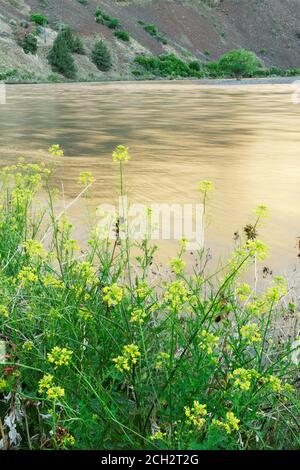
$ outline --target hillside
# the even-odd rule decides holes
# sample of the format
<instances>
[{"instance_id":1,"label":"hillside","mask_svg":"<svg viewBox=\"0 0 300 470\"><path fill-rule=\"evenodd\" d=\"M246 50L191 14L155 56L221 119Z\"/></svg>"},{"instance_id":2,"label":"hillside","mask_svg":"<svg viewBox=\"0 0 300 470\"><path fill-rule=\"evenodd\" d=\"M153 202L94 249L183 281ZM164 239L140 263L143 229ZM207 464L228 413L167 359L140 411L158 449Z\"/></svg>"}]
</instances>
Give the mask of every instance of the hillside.
<instances>
[{"instance_id":1,"label":"hillside","mask_svg":"<svg viewBox=\"0 0 300 470\"><path fill-rule=\"evenodd\" d=\"M167 52L173 52L180 57L189 57L204 61L218 58L223 52L240 47L250 49L268 66L276 66L284 68L300 66L300 0L137 0L133 1L111 0L0 0L0 75L15 75L20 78L47 79L52 73L46 57L61 24L68 24L74 32L82 37L86 50L86 55L74 55L78 80L131 78L131 63L136 54L144 53L157 55ZM24 53L23 49L17 44L16 38L22 29L27 29L30 16L34 12L43 13L49 20L49 24L45 31L38 36L38 50L36 55ZM113 58L113 68L108 72L100 72L89 58L91 49L96 36L102 37L109 44ZM98 7L113 18L119 19L122 29L130 33L130 42L125 42L115 37L114 30L95 21L95 13ZM164 41L150 35L139 22L154 24Z\"/></svg>"}]
</instances>

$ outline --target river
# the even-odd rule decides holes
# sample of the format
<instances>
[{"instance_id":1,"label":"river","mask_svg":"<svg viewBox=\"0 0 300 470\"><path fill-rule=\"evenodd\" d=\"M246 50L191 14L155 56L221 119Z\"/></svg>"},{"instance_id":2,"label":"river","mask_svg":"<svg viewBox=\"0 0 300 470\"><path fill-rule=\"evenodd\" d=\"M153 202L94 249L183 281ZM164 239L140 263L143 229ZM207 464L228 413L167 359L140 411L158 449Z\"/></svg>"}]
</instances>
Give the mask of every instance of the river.
<instances>
[{"instance_id":1,"label":"river","mask_svg":"<svg viewBox=\"0 0 300 470\"><path fill-rule=\"evenodd\" d=\"M29 160L50 159L46 149L54 143L59 143L65 151L65 158L58 164L57 181L62 180L66 198L70 200L78 194L77 178L81 171L93 171L96 180L91 203L108 202L115 198L118 185L117 170L111 159L111 153L116 144L128 145L132 157L126 168L126 179L129 196L133 202L151 203L195 203L199 201L198 180L212 180L216 189L209 202L206 236L206 241L216 259L227 257L233 246L233 234L238 230L241 234L243 225L254 220L253 209L262 203L268 206L271 215L260 231L260 237L272 247L272 256L268 264L276 270L284 273L298 266L298 239L300 232L300 106L292 103L293 87L288 84L274 85L212 86L183 82L25 85L7 85L7 104L0 106L0 164L13 163L20 154ZM82 218L83 202L71 209L79 226ZM163 252L169 254L176 249L171 241L163 244Z\"/></svg>"}]
</instances>

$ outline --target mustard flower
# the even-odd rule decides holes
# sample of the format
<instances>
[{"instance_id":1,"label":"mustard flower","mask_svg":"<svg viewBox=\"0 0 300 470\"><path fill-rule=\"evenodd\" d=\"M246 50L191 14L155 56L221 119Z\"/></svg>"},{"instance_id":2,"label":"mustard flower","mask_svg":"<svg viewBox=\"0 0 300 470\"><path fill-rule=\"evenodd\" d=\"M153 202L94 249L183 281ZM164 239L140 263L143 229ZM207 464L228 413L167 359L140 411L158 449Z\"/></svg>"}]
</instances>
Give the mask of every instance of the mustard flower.
<instances>
[{"instance_id":1,"label":"mustard flower","mask_svg":"<svg viewBox=\"0 0 300 470\"><path fill-rule=\"evenodd\" d=\"M6 390L8 385L7 381L5 380L7 379L1 378L0 379L0 392L2 392Z\"/></svg>"},{"instance_id":2,"label":"mustard flower","mask_svg":"<svg viewBox=\"0 0 300 470\"><path fill-rule=\"evenodd\" d=\"M81 279L82 279L88 284L92 285L97 283L98 279L96 275L96 271L95 268L88 262L84 261L79 263L75 266L75 272L80 275Z\"/></svg>"},{"instance_id":3,"label":"mustard flower","mask_svg":"<svg viewBox=\"0 0 300 470\"><path fill-rule=\"evenodd\" d=\"M56 386L51 386L46 392L46 398L50 400L56 400L65 396L65 391L62 387Z\"/></svg>"},{"instance_id":4,"label":"mustard flower","mask_svg":"<svg viewBox=\"0 0 300 470\"><path fill-rule=\"evenodd\" d=\"M180 280L181 281L175 281L168 286L164 295L164 301L168 304L168 308L171 310L179 310L183 308L184 304L188 301L189 297L189 293L185 287L184 282Z\"/></svg>"},{"instance_id":5,"label":"mustard flower","mask_svg":"<svg viewBox=\"0 0 300 470\"><path fill-rule=\"evenodd\" d=\"M240 330L240 331L242 339L249 343L252 343L261 342L262 340L258 325L255 323L249 323L251 324L243 325Z\"/></svg>"},{"instance_id":6,"label":"mustard flower","mask_svg":"<svg viewBox=\"0 0 300 470\"><path fill-rule=\"evenodd\" d=\"M186 264L181 258L175 257L171 259L170 263L169 263L171 267L173 272L176 274L182 274L186 266Z\"/></svg>"},{"instance_id":7,"label":"mustard flower","mask_svg":"<svg viewBox=\"0 0 300 470\"><path fill-rule=\"evenodd\" d=\"M87 171L85 172L81 172L78 179L79 184L86 186L94 183L95 181L95 179L92 173Z\"/></svg>"},{"instance_id":8,"label":"mustard flower","mask_svg":"<svg viewBox=\"0 0 300 470\"><path fill-rule=\"evenodd\" d=\"M120 372L129 371L133 365L137 364L137 361L141 354L140 353L138 346L132 343L133 344L125 345L123 348L123 355L118 356L112 359L115 364L115 366Z\"/></svg>"},{"instance_id":9,"label":"mustard flower","mask_svg":"<svg viewBox=\"0 0 300 470\"><path fill-rule=\"evenodd\" d=\"M57 144L50 146L49 149L49 153L53 156L63 157L64 155L64 153L60 146Z\"/></svg>"},{"instance_id":10,"label":"mustard flower","mask_svg":"<svg viewBox=\"0 0 300 470\"><path fill-rule=\"evenodd\" d=\"M135 323L143 324L146 317L147 317L147 313L142 309L138 308L139 309L134 309L131 314L130 322Z\"/></svg>"},{"instance_id":11,"label":"mustard flower","mask_svg":"<svg viewBox=\"0 0 300 470\"><path fill-rule=\"evenodd\" d=\"M66 447L73 446L75 445L75 440L74 436L68 433L61 439L60 446L64 448Z\"/></svg>"},{"instance_id":12,"label":"mustard flower","mask_svg":"<svg viewBox=\"0 0 300 470\"><path fill-rule=\"evenodd\" d=\"M203 351L207 352L208 355L212 355L218 347L220 339L220 337L208 332L207 330L203 330L200 335L201 340L200 343L200 347Z\"/></svg>"},{"instance_id":13,"label":"mustard flower","mask_svg":"<svg viewBox=\"0 0 300 470\"><path fill-rule=\"evenodd\" d=\"M166 365L170 358L170 354L165 352L159 352L157 356L155 367L157 370L161 370L162 369L164 365Z\"/></svg>"},{"instance_id":14,"label":"mustard flower","mask_svg":"<svg viewBox=\"0 0 300 470\"><path fill-rule=\"evenodd\" d=\"M152 435L150 438L151 442L152 441L164 440L166 437L166 433L163 433L163 432L159 430L160 431L157 431L153 434Z\"/></svg>"},{"instance_id":15,"label":"mustard flower","mask_svg":"<svg viewBox=\"0 0 300 470\"><path fill-rule=\"evenodd\" d=\"M121 287L116 283L115 283L110 286L105 286L103 289L103 295L104 293L103 299L108 305L110 307L118 305L122 300L123 296L123 288Z\"/></svg>"},{"instance_id":16,"label":"mustard flower","mask_svg":"<svg viewBox=\"0 0 300 470\"><path fill-rule=\"evenodd\" d=\"M243 391L247 391L250 389L252 382L253 379L257 379L260 378L260 374L255 370L253 369L249 369L240 368L233 370L233 372L228 375L228 379L233 381L233 386Z\"/></svg>"},{"instance_id":17,"label":"mustard flower","mask_svg":"<svg viewBox=\"0 0 300 470\"><path fill-rule=\"evenodd\" d=\"M46 258L48 253L47 252L41 243L37 241L32 239L33 240L27 240L23 245L26 252L31 258Z\"/></svg>"},{"instance_id":18,"label":"mustard flower","mask_svg":"<svg viewBox=\"0 0 300 470\"><path fill-rule=\"evenodd\" d=\"M66 394L65 393L64 389L58 386L55 386L53 382L55 380L54 379L53 375L49 374L45 374L39 382L39 386L38 390L39 394L43 394L45 391L46 395L46 398L50 400L56 400L62 397Z\"/></svg>"},{"instance_id":19,"label":"mustard flower","mask_svg":"<svg viewBox=\"0 0 300 470\"><path fill-rule=\"evenodd\" d=\"M0 316L4 316L2 317L7 318L9 317L9 313L7 307L4 305L0 305Z\"/></svg>"},{"instance_id":20,"label":"mustard flower","mask_svg":"<svg viewBox=\"0 0 300 470\"><path fill-rule=\"evenodd\" d=\"M87 310L88 309L83 308L81 309L80 309L78 314L80 318L81 318L85 321L88 321L92 319L93 317L92 313Z\"/></svg>"},{"instance_id":21,"label":"mustard flower","mask_svg":"<svg viewBox=\"0 0 300 470\"><path fill-rule=\"evenodd\" d=\"M64 347L65 348L63 348L56 346L52 348L51 352L47 354L47 357L49 362L54 364L56 367L61 366L68 365L72 356L73 353L74 352Z\"/></svg>"},{"instance_id":22,"label":"mustard flower","mask_svg":"<svg viewBox=\"0 0 300 470\"><path fill-rule=\"evenodd\" d=\"M118 145L120 146L117 146L112 155L113 161L118 162L116 161L123 162L127 162L130 158L128 151L128 148L122 145Z\"/></svg>"},{"instance_id":23,"label":"mustard flower","mask_svg":"<svg viewBox=\"0 0 300 470\"><path fill-rule=\"evenodd\" d=\"M64 283L50 274L46 274L42 279L42 281L45 287L52 287L56 289L63 289L64 287Z\"/></svg>"},{"instance_id":24,"label":"mustard flower","mask_svg":"<svg viewBox=\"0 0 300 470\"><path fill-rule=\"evenodd\" d=\"M31 351L33 349L34 345L34 343L32 341L28 340L24 342L22 348L27 351Z\"/></svg>"},{"instance_id":25,"label":"mustard flower","mask_svg":"<svg viewBox=\"0 0 300 470\"><path fill-rule=\"evenodd\" d=\"M204 181L200 181L198 185L198 189L200 192L205 194L213 192L215 188L213 183L211 181L203 180Z\"/></svg>"},{"instance_id":26,"label":"mustard flower","mask_svg":"<svg viewBox=\"0 0 300 470\"><path fill-rule=\"evenodd\" d=\"M252 292L250 285L245 283L241 285L237 287L237 288L235 291L235 295L239 297L241 301L245 301L248 300Z\"/></svg>"},{"instance_id":27,"label":"mustard flower","mask_svg":"<svg viewBox=\"0 0 300 470\"><path fill-rule=\"evenodd\" d=\"M264 243L258 240L248 240L246 244L246 248L251 257L257 256L256 257L257 259L261 261L265 259L269 254L269 247Z\"/></svg>"},{"instance_id":28,"label":"mustard flower","mask_svg":"<svg viewBox=\"0 0 300 470\"><path fill-rule=\"evenodd\" d=\"M255 213L258 217L259 219L268 217L269 213L267 206L263 205L258 205L255 210Z\"/></svg>"},{"instance_id":29,"label":"mustard flower","mask_svg":"<svg viewBox=\"0 0 300 470\"><path fill-rule=\"evenodd\" d=\"M28 285L28 284L36 282L38 279L37 275L36 275L34 270L30 267L23 267L25 268L21 269L17 277L21 284L22 285Z\"/></svg>"},{"instance_id":30,"label":"mustard flower","mask_svg":"<svg viewBox=\"0 0 300 470\"><path fill-rule=\"evenodd\" d=\"M39 387L38 391L40 395L41 394L46 390L47 390L52 386L54 378L53 375L49 374L45 374L39 381Z\"/></svg>"},{"instance_id":31,"label":"mustard flower","mask_svg":"<svg viewBox=\"0 0 300 470\"><path fill-rule=\"evenodd\" d=\"M212 421L212 425L215 426L222 428L226 431L227 434L231 434L232 432L237 431L239 430L239 426L240 420L235 416L233 412L227 412L225 421L222 421L217 419L213 419Z\"/></svg>"},{"instance_id":32,"label":"mustard flower","mask_svg":"<svg viewBox=\"0 0 300 470\"><path fill-rule=\"evenodd\" d=\"M137 285L134 292L137 298L138 298L141 300L145 300L146 297L149 296L152 291L152 290L145 281L142 281L137 284Z\"/></svg>"},{"instance_id":33,"label":"mustard flower","mask_svg":"<svg viewBox=\"0 0 300 470\"><path fill-rule=\"evenodd\" d=\"M205 404L201 404L196 400L194 400L193 405L191 408L187 406L184 408L186 419L187 417L187 423L194 426L199 430L202 430L206 423L207 409L207 405Z\"/></svg>"}]
</instances>

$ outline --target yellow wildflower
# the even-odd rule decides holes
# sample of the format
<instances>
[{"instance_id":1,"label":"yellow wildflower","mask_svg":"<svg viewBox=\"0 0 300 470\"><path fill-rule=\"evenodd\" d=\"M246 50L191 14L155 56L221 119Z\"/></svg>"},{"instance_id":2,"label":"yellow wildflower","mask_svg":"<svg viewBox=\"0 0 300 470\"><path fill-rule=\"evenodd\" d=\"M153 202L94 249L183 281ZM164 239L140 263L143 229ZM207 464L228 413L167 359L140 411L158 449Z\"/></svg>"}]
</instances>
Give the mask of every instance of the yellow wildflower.
<instances>
[{"instance_id":1,"label":"yellow wildflower","mask_svg":"<svg viewBox=\"0 0 300 470\"><path fill-rule=\"evenodd\" d=\"M103 295L104 293L103 299L108 305L109 307L118 305L121 301L123 297L123 288L121 287L116 283L115 283L110 286L105 286L103 289Z\"/></svg>"},{"instance_id":2,"label":"yellow wildflower","mask_svg":"<svg viewBox=\"0 0 300 470\"><path fill-rule=\"evenodd\" d=\"M72 356L73 353L74 352L64 347L65 348L63 348L56 346L52 348L51 352L47 354L47 357L49 362L54 364L56 367L61 366L68 365Z\"/></svg>"},{"instance_id":3,"label":"yellow wildflower","mask_svg":"<svg viewBox=\"0 0 300 470\"><path fill-rule=\"evenodd\" d=\"M163 433L163 432L159 430L160 431L157 431L150 437L151 441L163 440L166 436L166 433Z\"/></svg>"},{"instance_id":4,"label":"yellow wildflower","mask_svg":"<svg viewBox=\"0 0 300 470\"><path fill-rule=\"evenodd\" d=\"M46 258L48 253L47 252L41 243L37 241L32 239L33 240L28 240L23 244L24 248L28 255L32 258L36 257L39 258Z\"/></svg>"},{"instance_id":5,"label":"yellow wildflower","mask_svg":"<svg viewBox=\"0 0 300 470\"><path fill-rule=\"evenodd\" d=\"M261 334L260 334L258 325L255 323L250 323L252 324L245 325L241 327L240 331L242 339L249 343L261 342L262 340Z\"/></svg>"},{"instance_id":6,"label":"yellow wildflower","mask_svg":"<svg viewBox=\"0 0 300 470\"><path fill-rule=\"evenodd\" d=\"M206 194L211 192L215 189L214 185L211 181L203 180L204 181L200 181L198 185L198 190L202 193Z\"/></svg>"},{"instance_id":7,"label":"yellow wildflower","mask_svg":"<svg viewBox=\"0 0 300 470\"><path fill-rule=\"evenodd\" d=\"M81 172L78 179L79 184L86 186L94 183L95 181L95 179L92 173L87 171L85 172Z\"/></svg>"},{"instance_id":8,"label":"yellow wildflower","mask_svg":"<svg viewBox=\"0 0 300 470\"><path fill-rule=\"evenodd\" d=\"M186 263L180 258L175 257L171 259L170 263L169 263L171 267L173 272L177 274L181 274L184 270L186 266Z\"/></svg>"},{"instance_id":9,"label":"yellow wildflower","mask_svg":"<svg viewBox=\"0 0 300 470\"><path fill-rule=\"evenodd\" d=\"M7 318L9 317L9 313L7 307L4 305L0 305L0 316L4 316L2 317Z\"/></svg>"},{"instance_id":10,"label":"yellow wildflower","mask_svg":"<svg viewBox=\"0 0 300 470\"><path fill-rule=\"evenodd\" d=\"M194 426L199 430L200 430L204 427L206 423L206 419L205 418L207 414L207 405L205 404L201 404L196 400L194 400L193 405L191 408L187 406L184 408L185 414L187 418L187 423L192 425Z\"/></svg>"},{"instance_id":11,"label":"yellow wildflower","mask_svg":"<svg viewBox=\"0 0 300 470\"><path fill-rule=\"evenodd\" d=\"M58 289L63 289L64 287L64 283L56 278L52 275L50 274L46 274L42 279L42 281L45 287L52 287Z\"/></svg>"},{"instance_id":12,"label":"yellow wildflower","mask_svg":"<svg viewBox=\"0 0 300 470\"><path fill-rule=\"evenodd\" d=\"M228 375L228 379L233 381L233 383L234 387L238 388L243 391L247 391L250 389L252 382L253 379L257 379L260 378L260 374L255 370L254 369L250 369L238 368Z\"/></svg>"},{"instance_id":13,"label":"yellow wildflower","mask_svg":"<svg viewBox=\"0 0 300 470\"><path fill-rule=\"evenodd\" d=\"M133 344L125 345L123 348L123 355L118 356L112 359L115 364L116 368L121 372L128 371L130 370L131 366L137 364L138 357L141 355L138 346L132 343Z\"/></svg>"},{"instance_id":14,"label":"yellow wildflower","mask_svg":"<svg viewBox=\"0 0 300 470\"><path fill-rule=\"evenodd\" d=\"M165 352L159 352L157 356L157 358L155 368L158 370L162 369L164 365L168 362L170 358L170 354L169 354Z\"/></svg>"},{"instance_id":15,"label":"yellow wildflower","mask_svg":"<svg viewBox=\"0 0 300 470\"><path fill-rule=\"evenodd\" d=\"M189 298L189 294L187 290L184 285L184 281L175 281L169 285L164 295L164 300L169 306L168 308L171 310L177 310L182 308Z\"/></svg>"},{"instance_id":16,"label":"yellow wildflower","mask_svg":"<svg viewBox=\"0 0 300 470\"><path fill-rule=\"evenodd\" d=\"M6 380L4 378L0 378L0 393L6 390L7 386L8 385Z\"/></svg>"},{"instance_id":17,"label":"yellow wildflower","mask_svg":"<svg viewBox=\"0 0 300 470\"><path fill-rule=\"evenodd\" d=\"M34 271L31 267L25 267L19 272L18 277L18 279L21 283L23 286L28 284L36 282L38 279L38 278Z\"/></svg>"},{"instance_id":18,"label":"yellow wildflower","mask_svg":"<svg viewBox=\"0 0 300 470\"><path fill-rule=\"evenodd\" d=\"M64 156L64 153L60 146L58 144L54 144L56 145L52 145L49 149L49 153L53 156L57 156L62 157Z\"/></svg>"},{"instance_id":19,"label":"yellow wildflower","mask_svg":"<svg viewBox=\"0 0 300 470\"><path fill-rule=\"evenodd\" d=\"M212 421L212 425L215 426L222 428L226 431L227 434L231 434L233 431L237 431L239 430L239 426L240 420L235 416L233 412L227 412L226 415L226 419L227 420L223 421L217 419L213 419Z\"/></svg>"},{"instance_id":20,"label":"yellow wildflower","mask_svg":"<svg viewBox=\"0 0 300 470\"><path fill-rule=\"evenodd\" d=\"M218 347L220 339L220 337L208 332L207 330L203 330L200 336L201 340L200 345L200 349L207 352L208 355L212 355L214 352Z\"/></svg>"},{"instance_id":21,"label":"yellow wildflower","mask_svg":"<svg viewBox=\"0 0 300 470\"><path fill-rule=\"evenodd\" d=\"M145 323L144 322L144 320L147 316L146 312L142 309L134 309L131 314L131 317L130 322L134 323L135 322L141 324Z\"/></svg>"},{"instance_id":22,"label":"yellow wildflower","mask_svg":"<svg viewBox=\"0 0 300 470\"><path fill-rule=\"evenodd\" d=\"M34 343L33 342L28 340L29 341L25 341L23 344L22 348L27 351L31 351L33 349L34 345Z\"/></svg>"},{"instance_id":23,"label":"yellow wildflower","mask_svg":"<svg viewBox=\"0 0 300 470\"><path fill-rule=\"evenodd\" d=\"M127 162L130 158L128 151L128 148L122 145L118 145L120 146L117 146L112 155L113 159L113 161L118 162L116 161L123 162Z\"/></svg>"}]
</instances>

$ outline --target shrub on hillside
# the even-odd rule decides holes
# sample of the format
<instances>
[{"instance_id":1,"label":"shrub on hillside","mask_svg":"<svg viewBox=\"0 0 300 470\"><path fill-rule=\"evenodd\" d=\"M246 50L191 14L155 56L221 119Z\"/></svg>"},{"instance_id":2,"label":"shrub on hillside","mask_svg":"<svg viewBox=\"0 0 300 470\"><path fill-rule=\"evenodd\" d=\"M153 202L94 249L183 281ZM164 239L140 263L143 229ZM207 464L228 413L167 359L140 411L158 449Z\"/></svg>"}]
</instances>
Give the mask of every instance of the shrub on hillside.
<instances>
[{"instance_id":1,"label":"shrub on hillside","mask_svg":"<svg viewBox=\"0 0 300 470\"><path fill-rule=\"evenodd\" d=\"M85 52L82 39L78 36L75 36L69 26L63 26L61 31L60 34L63 38L67 45L69 50L71 53L84 54Z\"/></svg>"},{"instance_id":2,"label":"shrub on hillside","mask_svg":"<svg viewBox=\"0 0 300 470\"><path fill-rule=\"evenodd\" d=\"M91 57L93 62L97 67L99 70L103 71L107 71L112 67L112 63L111 54L107 46L103 40L98 40L94 45L92 52L92 56Z\"/></svg>"},{"instance_id":3,"label":"shrub on hillside","mask_svg":"<svg viewBox=\"0 0 300 470\"><path fill-rule=\"evenodd\" d=\"M164 54L158 57L154 56L148 56L140 55L135 58L134 61L135 64L140 66L145 71L159 77L167 77L171 78L178 77L187 78L192 76L197 77L202 76L201 71L198 71L192 68L186 63L174 54Z\"/></svg>"},{"instance_id":4,"label":"shrub on hillside","mask_svg":"<svg viewBox=\"0 0 300 470\"><path fill-rule=\"evenodd\" d=\"M235 78L249 77L253 76L262 66L261 61L257 57L254 52L241 49L230 51L221 56L221 57L217 63L217 67L220 73L228 77L237 77Z\"/></svg>"},{"instance_id":5,"label":"shrub on hillside","mask_svg":"<svg viewBox=\"0 0 300 470\"><path fill-rule=\"evenodd\" d=\"M130 36L128 32L123 30L118 30L114 32L114 35L119 39L125 42L129 42L130 40Z\"/></svg>"},{"instance_id":6,"label":"shrub on hillside","mask_svg":"<svg viewBox=\"0 0 300 470\"><path fill-rule=\"evenodd\" d=\"M38 47L37 39L35 35L34 34L30 32L26 32L26 33L21 35L18 39L18 43L23 49L26 54L36 54Z\"/></svg>"},{"instance_id":7,"label":"shrub on hillside","mask_svg":"<svg viewBox=\"0 0 300 470\"><path fill-rule=\"evenodd\" d=\"M63 34L60 33L55 40L52 48L48 55L48 60L51 66L53 71L60 73L67 78L75 78L76 71L73 58L71 54L67 43Z\"/></svg>"},{"instance_id":8,"label":"shrub on hillside","mask_svg":"<svg viewBox=\"0 0 300 470\"><path fill-rule=\"evenodd\" d=\"M46 26L48 23L49 22L47 17L44 15L40 13L32 13L30 17L30 21L36 24L37 25L42 26Z\"/></svg>"}]
</instances>

